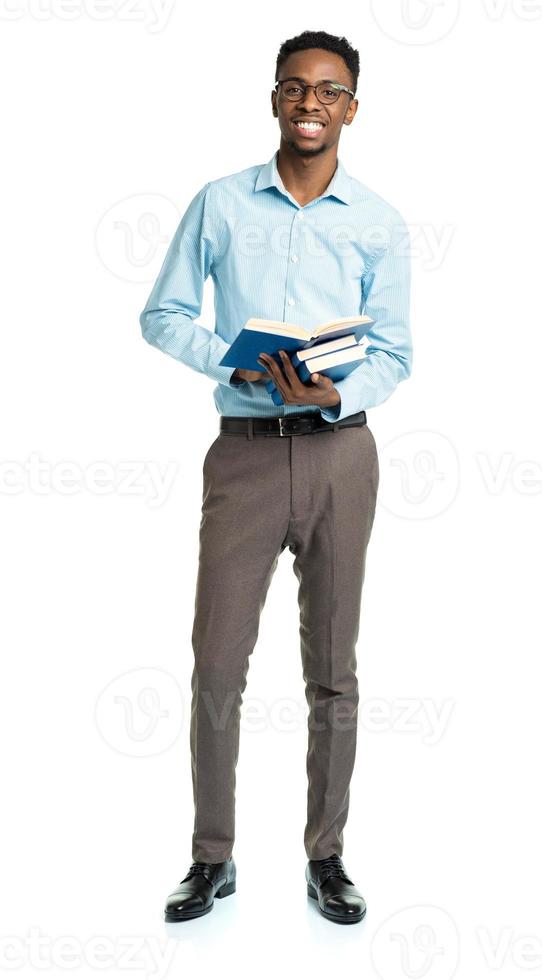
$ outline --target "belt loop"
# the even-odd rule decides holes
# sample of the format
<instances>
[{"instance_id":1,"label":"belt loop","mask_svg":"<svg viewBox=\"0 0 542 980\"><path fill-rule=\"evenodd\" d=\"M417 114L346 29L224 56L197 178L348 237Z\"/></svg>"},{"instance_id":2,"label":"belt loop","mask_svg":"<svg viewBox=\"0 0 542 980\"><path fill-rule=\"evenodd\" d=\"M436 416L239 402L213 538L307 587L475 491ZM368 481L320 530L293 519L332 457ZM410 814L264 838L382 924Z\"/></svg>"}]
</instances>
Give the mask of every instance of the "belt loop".
<instances>
[{"instance_id":1,"label":"belt loop","mask_svg":"<svg viewBox=\"0 0 542 980\"><path fill-rule=\"evenodd\" d=\"M252 440L253 438L253 418L249 416L248 421L248 427L247 438Z\"/></svg>"},{"instance_id":2,"label":"belt loop","mask_svg":"<svg viewBox=\"0 0 542 980\"><path fill-rule=\"evenodd\" d=\"M333 423L333 431L335 432L338 430L339 426L339 422L338 421Z\"/></svg>"}]
</instances>

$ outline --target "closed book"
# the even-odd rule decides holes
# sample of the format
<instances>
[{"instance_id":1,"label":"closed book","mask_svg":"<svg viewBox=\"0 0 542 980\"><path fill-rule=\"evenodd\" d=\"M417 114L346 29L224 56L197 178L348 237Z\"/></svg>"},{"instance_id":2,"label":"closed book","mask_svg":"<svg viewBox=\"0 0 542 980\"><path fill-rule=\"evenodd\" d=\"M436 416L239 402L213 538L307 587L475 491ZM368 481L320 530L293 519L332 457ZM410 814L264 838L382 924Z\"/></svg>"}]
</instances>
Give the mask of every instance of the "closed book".
<instances>
[{"instance_id":1,"label":"closed book","mask_svg":"<svg viewBox=\"0 0 542 980\"><path fill-rule=\"evenodd\" d=\"M357 342L363 337L373 320L368 316L358 314L354 316L340 318L321 324L311 332L297 325L278 321L255 318L250 318L232 343L219 363L223 366L261 372L262 368L258 361L259 354L263 352L275 357L277 363L281 365L279 350L283 349L291 356L296 352L314 347L325 341L342 338L352 334Z\"/></svg>"},{"instance_id":2,"label":"closed book","mask_svg":"<svg viewBox=\"0 0 542 980\"><path fill-rule=\"evenodd\" d=\"M367 338L363 338L358 344L352 334L350 345L334 348L330 345L322 345L309 351L301 351L294 354L291 360L298 376L303 383L309 383L313 373L324 374L334 382L342 380L357 367L366 356ZM266 388L276 406L283 404L282 396L271 378L266 384Z\"/></svg>"},{"instance_id":3,"label":"closed book","mask_svg":"<svg viewBox=\"0 0 542 980\"><path fill-rule=\"evenodd\" d=\"M357 344L345 350L314 357L300 362L296 367L297 374L303 383L309 382L313 373L323 373L334 382L342 380L355 369L366 356L365 345Z\"/></svg>"}]
</instances>

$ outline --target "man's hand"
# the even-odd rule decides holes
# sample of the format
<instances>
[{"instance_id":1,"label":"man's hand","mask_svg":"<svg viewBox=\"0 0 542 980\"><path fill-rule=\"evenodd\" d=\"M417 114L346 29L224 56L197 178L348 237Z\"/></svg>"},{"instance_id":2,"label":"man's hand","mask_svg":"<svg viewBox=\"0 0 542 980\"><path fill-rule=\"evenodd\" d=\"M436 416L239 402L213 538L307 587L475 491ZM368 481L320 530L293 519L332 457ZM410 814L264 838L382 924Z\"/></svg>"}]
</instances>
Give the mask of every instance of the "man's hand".
<instances>
[{"instance_id":1,"label":"man's hand","mask_svg":"<svg viewBox=\"0 0 542 980\"><path fill-rule=\"evenodd\" d=\"M265 364L270 375L280 393L285 404L301 405L306 404L314 404L320 407L325 408L336 406L340 401L340 394L334 386L332 380L323 374L311 374L311 384L304 384L299 378L286 352L280 349L279 354L282 361L282 370L272 356L262 352L257 362Z\"/></svg>"},{"instance_id":2,"label":"man's hand","mask_svg":"<svg viewBox=\"0 0 542 980\"><path fill-rule=\"evenodd\" d=\"M263 371L255 371L236 368L231 377L235 379L240 379L251 382L254 381L267 380L267 372Z\"/></svg>"}]
</instances>

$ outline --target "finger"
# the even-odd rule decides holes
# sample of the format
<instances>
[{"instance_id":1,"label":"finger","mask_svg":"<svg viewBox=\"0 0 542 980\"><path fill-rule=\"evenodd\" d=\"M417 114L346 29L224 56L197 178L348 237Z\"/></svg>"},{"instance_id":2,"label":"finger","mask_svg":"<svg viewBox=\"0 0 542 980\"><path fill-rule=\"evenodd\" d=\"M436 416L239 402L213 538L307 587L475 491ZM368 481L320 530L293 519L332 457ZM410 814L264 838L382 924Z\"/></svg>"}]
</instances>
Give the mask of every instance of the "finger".
<instances>
[{"instance_id":1,"label":"finger","mask_svg":"<svg viewBox=\"0 0 542 980\"><path fill-rule=\"evenodd\" d=\"M260 357L268 369L269 373L282 396L285 397L286 383L284 375L280 367L272 356L262 353Z\"/></svg>"},{"instance_id":2,"label":"finger","mask_svg":"<svg viewBox=\"0 0 542 980\"><path fill-rule=\"evenodd\" d=\"M276 363L272 357L265 353L260 353L258 360L257 358L259 364L262 365L274 378L277 367Z\"/></svg>"},{"instance_id":3,"label":"finger","mask_svg":"<svg viewBox=\"0 0 542 980\"><path fill-rule=\"evenodd\" d=\"M273 380L276 387L285 403L291 400L291 393L289 386L281 369L273 357L266 354L260 354L260 357L264 363L268 366L269 372Z\"/></svg>"},{"instance_id":4,"label":"finger","mask_svg":"<svg viewBox=\"0 0 542 980\"><path fill-rule=\"evenodd\" d=\"M285 373L290 382L294 384L299 380L298 376L294 368L288 355L284 350L280 350L279 355L282 361L282 366Z\"/></svg>"},{"instance_id":5,"label":"finger","mask_svg":"<svg viewBox=\"0 0 542 980\"><path fill-rule=\"evenodd\" d=\"M299 403L299 400L303 398L306 392L307 386L302 383L288 355L284 350L280 350L279 355L282 361L282 369L284 373L285 381L289 391L289 399L295 403Z\"/></svg>"},{"instance_id":6,"label":"finger","mask_svg":"<svg viewBox=\"0 0 542 980\"><path fill-rule=\"evenodd\" d=\"M276 367L281 380L281 393L283 398L286 403L296 403L299 393L299 386L300 384L298 376L288 356L284 350L279 350L278 354L281 360L281 364Z\"/></svg>"},{"instance_id":7,"label":"finger","mask_svg":"<svg viewBox=\"0 0 542 980\"><path fill-rule=\"evenodd\" d=\"M285 397L279 376L281 373L273 359L264 354L260 354L260 357L256 360L266 369L264 372L264 378L272 380L276 388L279 392L283 400Z\"/></svg>"}]
</instances>

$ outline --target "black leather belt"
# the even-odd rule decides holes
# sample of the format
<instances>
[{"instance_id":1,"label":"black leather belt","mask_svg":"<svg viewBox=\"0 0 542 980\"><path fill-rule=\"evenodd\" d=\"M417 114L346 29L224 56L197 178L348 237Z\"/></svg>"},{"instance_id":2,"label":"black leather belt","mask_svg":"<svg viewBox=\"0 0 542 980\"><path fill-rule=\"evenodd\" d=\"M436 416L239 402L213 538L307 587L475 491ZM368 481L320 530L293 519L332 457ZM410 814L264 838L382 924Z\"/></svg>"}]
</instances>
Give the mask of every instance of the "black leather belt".
<instances>
[{"instance_id":1,"label":"black leather belt","mask_svg":"<svg viewBox=\"0 0 542 980\"><path fill-rule=\"evenodd\" d=\"M319 431L335 431L339 428L365 425L367 420L365 411L361 411L336 422L328 422L318 413L291 414L283 417L258 417L220 416L220 432L243 434L250 438L261 435L266 436L289 436L307 434Z\"/></svg>"}]
</instances>

